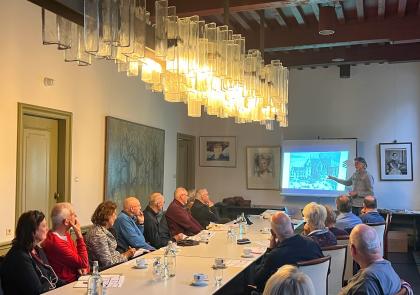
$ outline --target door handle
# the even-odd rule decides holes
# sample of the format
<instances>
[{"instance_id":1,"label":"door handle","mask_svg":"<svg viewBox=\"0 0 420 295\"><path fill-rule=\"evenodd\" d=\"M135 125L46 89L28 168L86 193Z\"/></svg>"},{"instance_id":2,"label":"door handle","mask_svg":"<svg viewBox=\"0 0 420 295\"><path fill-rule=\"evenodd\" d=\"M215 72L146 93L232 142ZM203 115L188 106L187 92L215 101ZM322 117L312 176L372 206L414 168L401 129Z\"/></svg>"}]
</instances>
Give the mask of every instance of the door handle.
<instances>
[{"instance_id":1,"label":"door handle","mask_svg":"<svg viewBox=\"0 0 420 295\"><path fill-rule=\"evenodd\" d=\"M60 197L60 193L56 192L54 194L54 198L57 202L58 201Z\"/></svg>"}]
</instances>

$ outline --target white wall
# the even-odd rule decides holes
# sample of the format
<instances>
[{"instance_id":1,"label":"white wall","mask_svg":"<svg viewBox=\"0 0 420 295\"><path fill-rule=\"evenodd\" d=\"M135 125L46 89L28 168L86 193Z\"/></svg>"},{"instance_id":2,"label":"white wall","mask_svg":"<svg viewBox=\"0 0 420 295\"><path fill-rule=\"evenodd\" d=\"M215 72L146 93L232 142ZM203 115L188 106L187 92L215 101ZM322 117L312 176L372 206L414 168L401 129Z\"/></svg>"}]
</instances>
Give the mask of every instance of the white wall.
<instances>
[{"instance_id":1,"label":"white wall","mask_svg":"<svg viewBox=\"0 0 420 295\"><path fill-rule=\"evenodd\" d=\"M201 121L199 135L236 135L238 140L238 164L236 169L229 169L198 167L197 187L207 187L217 201L226 196L241 195L252 200L256 204L280 204L301 206L307 202L313 200L331 204L332 199L316 199L292 197L283 198L275 191L246 190L245 147L251 145L281 144L282 138L287 139L341 138L358 137L358 154L365 157L369 165L368 171L375 177L375 193L379 199L379 206L387 208L403 208L420 209L420 182L418 178L419 159L417 155L419 142L420 88L420 63L406 63L408 64L360 65L351 68L351 79L339 79L338 67L300 70L292 70L290 77L289 127L274 132L262 131L262 128L251 125L237 125L228 120L220 120L208 119ZM413 142L413 151L414 181L379 181L379 165L378 144L382 142L391 142L395 139L400 142Z\"/></svg>"},{"instance_id":2,"label":"white wall","mask_svg":"<svg viewBox=\"0 0 420 295\"><path fill-rule=\"evenodd\" d=\"M2 64L0 68L0 127L0 194L1 203L0 210L0 242L10 240L13 236L6 236L6 229L14 229L15 215L17 119L17 104L20 102L73 112L72 157L72 201L83 224L89 224L91 215L97 204L103 200L105 121L105 116L109 115L160 128L165 130L164 193L170 201L176 184L176 132L193 134L194 130L186 115L186 106L179 104L164 103L162 96L146 90L144 84L137 78L130 78L116 72L116 66L110 61L97 61L91 67L82 67L64 62L62 52L58 51L55 46L43 46L41 36L41 8L26 1L8 1L8 5L3 5L0 14L0 25L3 43L1 51ZM41 82L44 76L55 79L55 86L46 88ZM79 182L74 181L75 176L79 178Z\"/></svg>"}]
</instances>

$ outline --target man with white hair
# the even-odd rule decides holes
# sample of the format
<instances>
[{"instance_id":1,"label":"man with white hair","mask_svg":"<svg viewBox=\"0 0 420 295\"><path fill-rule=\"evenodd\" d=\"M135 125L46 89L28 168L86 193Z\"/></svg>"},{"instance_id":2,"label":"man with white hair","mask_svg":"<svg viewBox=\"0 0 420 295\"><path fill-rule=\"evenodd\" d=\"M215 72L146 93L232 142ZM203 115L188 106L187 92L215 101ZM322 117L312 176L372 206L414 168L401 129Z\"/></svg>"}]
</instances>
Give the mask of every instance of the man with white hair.
<instances>
[{"instance_id":1,"label":"man with white hair","mask_svg":"<svg viewBox=\"0 0 420 295\"><path fill-rule=\"evenodd\" d=\"M72 205L69 203L58 203L52 208L51 215L52 229L48 232L46 240L43 242L42 247L46 254L50 264L59 278L68 283L77 280L80 275L88 273L89 267L88 254L77 217ZM73 229L76 237L76 245L73 241L69 232L71 228Z\"/></svg>"},{"instance_id":2,"label":"man with white hair","mask_svg":"<svg viewBox=\"0 0 420 295\"><path fill-rule=\"evenodd\" d=\"M354 277L349 280L348 285L341 290L340 295L349 294L396 294L401 288L401 280L394 270L390 262L382 258L380 241L376 232L372 227L364 224L358 224L351 232L349 241L351 253L355 261L359 264L361 269L359 271Z\"/></svg>"},{"instance_id":3,"label":"man with white hair","mask_svg":"<svg viewBox=\"0 0 420 295\"><path fill-rule=\"evenodd\" d=\"M256 268L255 283L259 291L263 291L265 284L272 274L276 272L278 268L286 264L296 264L297 262L310 260L323 257L322 251L317 243L310 238L295 234L292 225L290 218L283 212L276 212L271 219L271 234L270 245L263 256L260 264Z\"/></svg>"},{"instance_id":4,"label":"man with white hair","mask_svg":"<svg viewBox=\"0 0 420 295\"><path fill-rule=\"evenodd\" d=\"M218 222L219 218L218 214L213 202L210 200L209 195L207 189L204 188L197 190L195 200L190 210L192 215L200 224L204 229L212 222Z\"/></svg>"},{"instance_id":5,"label":"man with white hair","mask_svg":"<svg viewBox=\"0 0 420 295\"><path fill-rule=\"evenodd\" d=\"M141 210L141 206L140 202L137 198L133 196L128 196L124 201L123 205L123 209L118 216L113 226L117 237L118 251L120 252L124 252L131 248L139 249L143 249L151 251L155 250L155 248L147 243L144 236L144 216Z\"/></svg>"},{"instance_id":6,"label":"man with white hair","mask_svg":"<svg viewBox=\"0 0 420 295\"><path fill-rule=\"evenodd\" d=\"M166 246L171 239L171 238L167 222L163 209L165 200L163 195L158 192L153 192L149 197L149 204L143 212L144 216L144 234L145 238L152 246L156 248L160 248Z\"/></svg>"}]
</instances>

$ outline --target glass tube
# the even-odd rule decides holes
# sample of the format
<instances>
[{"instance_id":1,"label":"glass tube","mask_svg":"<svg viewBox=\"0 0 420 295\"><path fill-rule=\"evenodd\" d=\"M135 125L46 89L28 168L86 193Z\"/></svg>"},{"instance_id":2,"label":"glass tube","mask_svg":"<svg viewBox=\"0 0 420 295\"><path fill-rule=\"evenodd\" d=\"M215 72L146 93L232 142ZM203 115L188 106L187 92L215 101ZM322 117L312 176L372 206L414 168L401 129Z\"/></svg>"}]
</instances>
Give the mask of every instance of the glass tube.
<instances>
[{"instance_id":1,"label":"glass tube","mask_svg":"<svg viewBox=\"0 0 420 295\"><path fill-rule=\"evenodd\" d=\"M90 53L96 53L99 49L99 9L98 0L84 0L84 38L85 50Z\"/></svg>"},{"instance_id":2,"label":"glass tube","mask_svg":"<svg viewBox=\"0 0 420 295\"><path fill-rule=\"evenodd\" d=\"M167 52L167 27L168 5L168 0L159 0L155 2L155 20L156 24L155 33L155 55L161 57L165 57Z\"/></svg>"},{"instance_id":3,"label":"glass tube","mask_svg":"<svg viewBox=\"0 0 420 295\"><path fill-rule=\"evenodd\" d=\"M178 40L177 44L178 50L179 65L178 70L179 74L188 74L188 65L189 57L188 53L189 46L188 48L189 36L189 26L190 20L187 16L183 18L179 18L178 21Z\"/></svg>"},{"instance_id":4,"label":"glass tube","mask_svg":"<svg viewBox=\"0 0 420 295\"><path fill-rule=\"evenodd\" d=\"M72 24L70 21L62 17L57 15L57 19L58 37L58 48L59 50L63 50L67 49L71 47Z\"/></svg>"},{"instance_id":5,"label":"glass tube","mask_svg":"<svg viewBox=\"0 0 420 295\"><path fill-rule=\"evenodd\" d=\"M131 0L119 0L119 21L118 42L118 46L122 47L126 47L130 46L130 27L132 27L131 22L132 17L131 13L132 9L132 5L130 3Z\"/></svg>"},{"instance_id":6,"label":"glass tube","mask_svg":"<svg viewBox=\"0 0 420 295\"><path fill-rule=\"evenodd\" d=\"M101 0L99 3L100 16L99 21L99 36L100 42L107 43L112 43L112 34L111 17L112 1L114 0Z\"/></svg>"},{"instance_id":7,"label":"glass tube","mask_svg":"<svg viewBox=\"0 0 420 295\"><path fill-rule=\"evenodd\" d=\"M42 34L43 44L46 45L54 44L58 44L58 37L57 18L57 14L53 13L48 10L42 9Z\"/></svg>"},{"instance_id":8,"label":"glass tube","mask_svg":"<svg viewBox=\"0 0 420 295\"><path fill-rule=\"evenodd\" d=\"M215 74L216 73L217 63L217 32L216 23L210 23L205 25L205 38L207 39L208 53L207 60L207 64L209 71Z\"/></svg>"},{"instance_id":9,"label":"glass tube","mask_svg":"<svg viewBox=\"0 0 420 295\"><path fill-rule=\"evenodd\" d=\"M110 30L111 36L110 43L114 46L119 46L120 39L119 35L120 31L120 21L121 23L120 14L120 0L109 0L111 1L110 6Z\"/></svg>"},{"instance_id":10,"label":"glass tube","mask_svg":"<svg viewBox=\"0 0 420 295\"><path fill-rule=\"evenodd\" d=\"M198 68L198 51L199 25L199 16L190 16L189 29L188 50L188 72L191 74L197 72Z\"/></svg>"},{"instance_id":11,"label":"glass tube","mask_svg":"<svg viewBox=\"0 0 420 295\"><path fill-rule=\"evenodd\" d=\"M216 75L220 77L225 77L226 73L226 60L227 56L226 49L226 42L228 39L228 26L220 26L218 27L217 28L217 64Z\"/></svg>"},{"instance_id":12,"label":"glass tube","mask_svg":"<svg viewBox=\"0 0 420 295\"><path fill-rule=\"evenodd\" d=\"M139 63L136 61L131 61L133 62L128 62L127 76L138 76L139 74Z\"/></svg>"}]
</instances>

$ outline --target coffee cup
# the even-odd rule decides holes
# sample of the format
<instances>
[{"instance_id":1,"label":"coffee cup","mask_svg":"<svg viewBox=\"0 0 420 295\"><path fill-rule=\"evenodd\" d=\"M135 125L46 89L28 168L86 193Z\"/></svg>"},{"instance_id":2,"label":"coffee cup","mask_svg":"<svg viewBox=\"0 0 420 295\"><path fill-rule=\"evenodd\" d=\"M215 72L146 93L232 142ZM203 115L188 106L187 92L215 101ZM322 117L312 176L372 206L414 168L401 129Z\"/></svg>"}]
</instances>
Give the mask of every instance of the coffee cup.
<instances>
[{"instance_id":1,"label":"coffee cup","mask_svg":"<svg viewBox=\"0 0 420 295\"><path fill-rule=\"evenodd\" d=\"M137 258L136 261L136 266L142 268L146 266L146 259L144 258Z\"/></svg>"},{"instance_id":2,"label":"coffee cup","mask_svg":"<svg viewBox=\"0 0 420 295\"><path fill-rule=\"evenodd\" d=\"M224 258L215 258L214 266L215 265L217 267L225 266L224 265Z\"/></svg>"},{"instance_id":3,"label":"coffee cup","mask_svg":"<svg viewBox=\"0 0 420 295\"><path fill-rule=\"evenodd\" d=\"M197 283L204 281L207 279L207 275L202 273L197 273L193 275L194 282Z\"/></svg>"},{"instance_id":4,"label":"coffee cup","mask_svg":"<svg viewBox=\"0 0 420 295\"><path fill-rule=\"evenodd\" d=\"M252 249L250 248L244 248L243 251L243 255L246 256L251 256L252 254Z\"/></svg>"}]
</instances>

